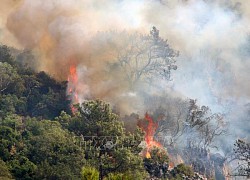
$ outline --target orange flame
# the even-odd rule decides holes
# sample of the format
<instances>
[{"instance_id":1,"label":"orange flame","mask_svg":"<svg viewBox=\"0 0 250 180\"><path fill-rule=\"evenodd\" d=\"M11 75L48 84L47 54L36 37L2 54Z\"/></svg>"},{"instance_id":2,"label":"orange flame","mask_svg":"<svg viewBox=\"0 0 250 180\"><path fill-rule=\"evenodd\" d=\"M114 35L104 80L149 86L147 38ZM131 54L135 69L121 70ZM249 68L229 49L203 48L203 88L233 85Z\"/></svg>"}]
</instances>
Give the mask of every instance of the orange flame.
<instances>
[{"instance_id":1,"label":"orange flame","mask_svg":"<svg viewBox=\"0 0 250 180\"><path fill-rule=\"evenodd\" d=\"M169 164L169 169L173 169L175 166L175 164L174 163L170 161Z\"/></svg>"},{"instance_id":2,"label":"orange flame","mask_svg":"<svg viewBox=\"0 0 250 180\"><path fill-rule=\"evenodd\" d=\"M71 109L74 114L76 112L76 108L72 105L78 103L79 103L78 95L77 91L78 77L76 67L75 65L71 65L69 70L68 83L68 94L69 94L71 98L70 99L72 102Z\"/></svg>"},{"instance_id":3,"label":"orange flame","mask_svg":"<svg viewBox=\"0 0 250 180\"><path fill-rule=\"evenodd\" d=\"M147 150L146 154L146 158L151 158L151 156L149 152Z\"/></svg>"},{"instance_id":4,"label":"orange flame","mask_svg":"<svg viewBox=\"0 0 250 180\"><path fill-rule=\"evenodd\" d=\"M147 121L147 125L145 127L144 123L139 123L139 127L141 127L145 133L146 148L146 152L145 154L146 158L150 158L151 157L150 152L150 151L153 147L157 147L162 148L162 145L158 142L154 140L154 136L156 129L157 131L158 125L156 121L155 123L151 117L150 117L148 113L147 114L146 112L144 120L145 119Z\"/></svg>"}]
</instances>

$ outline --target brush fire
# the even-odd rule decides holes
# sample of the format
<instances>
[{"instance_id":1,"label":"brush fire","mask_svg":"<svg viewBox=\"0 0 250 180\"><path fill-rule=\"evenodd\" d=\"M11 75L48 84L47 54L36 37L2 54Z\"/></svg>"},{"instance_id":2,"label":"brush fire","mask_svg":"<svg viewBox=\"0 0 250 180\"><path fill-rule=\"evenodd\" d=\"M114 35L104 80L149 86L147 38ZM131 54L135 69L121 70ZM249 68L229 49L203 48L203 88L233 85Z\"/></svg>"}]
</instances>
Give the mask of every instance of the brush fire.
<instances>
[{"instance_id":1,"label":"brush fire","mask_svg":"<svg viewBox=\"0 0 250 180\"><path fill-rule=\"evenodd\" d=\"M159 148L163 148L163 146L158 142L154 140L154 136L156 131L158 127L158 122L154 122L154 120L152 119L148 113L146 113L143 121L138 122L139 127L141 127L145 133L145 137L146 147L144 155L146 158L150 158L151 157L150 152L151 149L155 147Z\"/></svg>"},{"instance_id":2,"label":"brush fire","mask_svg":"<svg viewBox=\"0 0 250 180\"><path fill-rule=\"evenodd\" d=\"M23 118L30 117L56 120L60 123L60 112L68 112L67 121L61 126L71 132L77 120L81 121L73 134L84 139L83 135L96 137L107 136L115 137L121 147L139 134L144 133L144 149L140 151L133 146L118 151L113 141L110 149L99 149L94 153L85 154L87 165L80 161L81 167L89 166L92 173L96 171L100 179L116 176L129 177L130 173L135 174L142 170L140 175L146 179L211 179L222 180L233 177L250 177L249 159L250 121L250 25L250 3L242 0L215 0L211 1L201 0L165 1L137 0L133 1L115 0L102 1L96 0L76 0L72 1L54 0L20 0L12 1L2 0L0 11L0 120L6 120L10 116L1 116L5 106L10 108L5 112L19 115ZM92 99L105 107L94 109L95 115L102 115L89 121L90 115L80 116L78 111ZM12 161L20 161L14 158L14 147L21 154L21 147L15 147L15 143L8 143L8 152L11 146L11 155L0 157L8 167L12 166ZM47 166L47 160L36 167ZM69 176L74 179L82 171ZM57 99L64 99L64 103L56 103ZM7 56L5 44L10 46ZM99 102L107 102L110 109ZM19 69L19 65L32 70ZM132 169L142 164L138 171ZM27 105L16 107L27 101ZM22 127L15 127L15 133ZM27 160L27 164L36 163ZM98 144L105 141L98 139ZM46 80L38 79L47 76ZM57 85L49 85L57 81ZM20 92L14 94L19 87ZM52 109L57 112L48 113ZM122 169L123 165L128 169ZM38 109L28 109L34 107Z\"/></svg>"},{"instance_id":3,"label":"brush fire","mask_svg":"<svg viewBox=\"0 0 250 180\"><path fill-rule=\"evenodd\" d=\"M75 109L74 104L80 103L79 102L78 94L77 90L78 78L76 67L75 65L70 65L68 79L68 94L70 97L70 99L72 103L71 105L71 109L72 113L75 113L77 109Z\"/></svg>"}]
</instances>

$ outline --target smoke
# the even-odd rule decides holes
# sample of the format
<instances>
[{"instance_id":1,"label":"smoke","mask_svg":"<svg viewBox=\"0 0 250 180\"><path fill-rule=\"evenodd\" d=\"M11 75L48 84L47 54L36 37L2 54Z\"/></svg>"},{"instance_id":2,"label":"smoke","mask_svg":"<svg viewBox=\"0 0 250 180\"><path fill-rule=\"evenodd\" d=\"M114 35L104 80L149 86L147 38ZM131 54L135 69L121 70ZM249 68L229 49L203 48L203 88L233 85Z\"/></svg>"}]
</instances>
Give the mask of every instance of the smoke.
<instances>
[{"instance_id":1,"label":"smoke","mask_svg":"<svg viewBox=\"0 0 250 180\"><path fill-rule=\"evenodd\" d=\"M226 121L230 123L228 138L223 137L223 139L220 143L226 146L233 143L236 138L242 138L249 139L249 127L245 127L249 122L249 115L246 106L250 99L249 72L250 63L249 58L249 22L250 18L249 14L250 10L249 5L246 1L218 1L214 0L208 1L192 0L194 1L166 1L155 3L146 10L146 19L148 23L156 25L164 36L168 38L170 44L180 51L181 55L177 62L178 70L173 73L173 90L180 93L186 97L197 99L200 104L208 105L214 112L221 112L225 114Z\"/></svg>"},{"instance_id":2,"label":"smoke","mask_svg":"<svg viewBox=\"0 0 250 180\"><path fill-rule=\"evenodd\" d=\"M244 96L249 96L249 88L247 84L248 76L242 74L248 72L249 62L245 62L240 56L240 49L245 42L248 36L248 28L249 20L239 8L243 6L225 1L224 3L221 1L187 1L184 3L177 3L177 5L175 0L169 7L155 14L152 9L148 10L149 23L154 24L161 29L163 29L163 34L169 39L170 43L180 51L182 55L178 60L179 68L175 75L175 88L181 91L189 97L195 98L197 96L204 96L201 99L206 105L211 98L205 99L211 93L221 98L229 98L233 97L238 98ZM160 9L159 4L153 9ZM194 87L197 87L194 92Z\"/></svg>"},{"instance_id":3,"label":"smoke","mask_svg":"<svg viewBox=\"0 0 250 180\"><path fill-rule=\"evenodd\" d=\"M18 9L10 14L7 21L7 26L9 31L12 32L17 39L24 47L33 49L39 56L41 62L38 68L40 70L45 70L58 78L65 78L69 61L77 61L73 63L79 64L80 61L88 64L89 57L91 37L97 33L97 31L106 31L111 29L122 30L128 27L133 28L137 22L129 16L125 12L130 6L129 4L119 3L115 1L110 2L104 1L82 1L78 0L68 1L59 0L45 1L41 0L35 1L29 0L25 0L19 7ZM133 13L133 18L137 20L136 12ZM132 7L137 4L130 2ZM58 68L58 64L60 64L59 70Z\"/></svg>"},{"instance_id":4,"label":"smoke","mask_svg":"<svg viewBox=\"0 0 250 180\"><path fill-rule=\"evenodd\" d=\"M7 19L8 15L17 8L17 6L23 1L19 0L1 0L0 13L0 43L5 44L7 44L11 46L16 46L14 47L20 48L20 46L18 43L17 39L12 35L11 34L6 27Z\"/></svg>"},{"instance_id":5,"label":"smoke","mask_svg":"<svg viewBox=\"0 0 250 180\"><path fill-rule=\"evenodd\" d=\"M145 94L157 95L166 94L173 97L190 98L198 99L200 104L208 105L214 112L223 112L226 116L226 120L231 123L231 132L233 137L249 136L249 130L243 128L247 118L246 110L238 110L246 108L246 104L250 102L250 87L249 34L250 6L247 1L209 0L164 0L160 1L142 0L127 1L123 0L73 0L69 1L61 0L25 0L21 1L3 1L4 9L0 28L4 33L0 34L0 40L10 44L14 42L19 47L32 49L37 58L38 63L37 70L44 70L59 80L67 80L70 65L76 65L79 77L78 94L82 100L90 98L100 98L110 102L122 110L124 114L134 112L143 113L151 107L146 105ZM128 83L123 80L125 75L118 71L111 71L107 64L114 64L117 60L117 52L122 51L129 41L125 35L137 32L148 34L150 29L154 24L160 31L160 36L167 40L174 49L179 51L180 55L177 59L178 70L171 73L173 80L169 82L159 79L153 88L139 83L131 90ZM15 39L8 42L3 39ZM159 102L159 105L168 102ZM236 126L237 130L232 131Z\"/></svg>"}]
</instances>

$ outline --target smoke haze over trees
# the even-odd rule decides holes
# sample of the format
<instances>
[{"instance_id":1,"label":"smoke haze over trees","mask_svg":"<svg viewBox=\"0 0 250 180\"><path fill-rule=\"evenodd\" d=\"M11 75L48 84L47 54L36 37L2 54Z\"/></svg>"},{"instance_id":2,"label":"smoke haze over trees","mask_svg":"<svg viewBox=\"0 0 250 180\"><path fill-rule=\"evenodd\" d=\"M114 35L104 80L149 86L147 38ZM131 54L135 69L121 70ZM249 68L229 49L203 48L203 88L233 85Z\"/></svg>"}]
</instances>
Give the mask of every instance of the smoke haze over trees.
<instances>
[{"instance_id":1,"label":"smoke haze over trees","mask_svg":"<svg viewBox=\"0 0 250 180\"><path fill-rule=\"evenodd\" d=\"M55 125L56 134L60 139L59 143L66 143L72 132L79 136L87 131L81 121L74 112L73 102L82 105L89 100L100 99L110 104L115 113L119 115L126 127L126 132L135 133L137 123L143 121L144 115L147 111L157 125L154 136L170 151L174 154L172 158L179 162L186 161L202 173L206 166L222 167L227 158L231 157L233 145L238 138L246 143L250 141L250 112L249 108L250 98L250 55L249 44L250 5L247 1L239 0L158 0L154 1L146 0L127 1L123 0L74 0L70 1L56 0L1 0L0 11L0 43L5 44L0 46L0 113L1 121L7 121L1 131L10 135L5 139L2 147L6 152L2 159L1 167L3 167L6 176L11 177L4 166L17 176L19 172L13 172L15 168L12 163L21 165L17 168L22 169L21 162L25 162L32 172L38 172L40 166L44 167L44 172L50 169L53 163L31 158L28 151L50 157L50 147L43 152L23 146L18 142L25 130L24 121L30 122L29 128L38 127L38 132L27 130L33 136L26 135L30 142L39 147L44 145L42 141L45 138L49 145L55 143L55 138L46 135L43 129L50 121L39 122L43 119L56 120L59 124ZM189 158L179 160L177 155L191 157L197 153L196 164ZM83 152L72 144L77 159ZM78 161L77 167L79 175L84 162ZM58 162L64 161L64 157L58 156ZM74 70L73 75L70 80L71 66ZM76 106L76 112L85 114ZM13 152L17 152L18 156L11 158ZM134 158L129 150L121 153L129 154ZM71 147L66 146L64 151L68 151ZM214 156L207 156L212 152ZM14 120L15 127L11 126ZM21 122L20 127L15 125ZM31 118L37 118L32 122ZM31 173L27 177L35 175ZM212 160L217 158L221 161Z\"/></svg>"}]
</instances>

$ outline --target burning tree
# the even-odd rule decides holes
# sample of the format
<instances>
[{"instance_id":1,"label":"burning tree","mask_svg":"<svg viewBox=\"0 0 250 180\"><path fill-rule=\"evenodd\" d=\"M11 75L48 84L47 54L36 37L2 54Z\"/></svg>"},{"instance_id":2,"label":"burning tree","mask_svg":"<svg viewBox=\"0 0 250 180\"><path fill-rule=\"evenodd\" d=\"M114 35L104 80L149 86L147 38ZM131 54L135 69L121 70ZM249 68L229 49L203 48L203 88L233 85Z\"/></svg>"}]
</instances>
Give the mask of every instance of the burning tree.
<instances>
[{"instance_id":1,"label":"burning tree","mask_svg":"<svg viewBox=\"0 0 250 180\"><path fill-rule=\"evenodd\" d=\"M223 163L219 163L218 160L213 158L214 156L209 153L209 148L216 147L214 142L216 138L226 133L226 125L224 122L223 115L219 113L212 113L210 108L206 106L201 106L197 105L197 100L192 100L186 101L175 99L169 99L165 97L160 99L156 98L155 100L151 98L150 102L154 104L154 101L159 101L167 102L170 106L162 104L161 107L156 109L152 115L153 119L161 119L157 123L157 128L154 134L155 137L164 137L161 140L163 146L167 149L172 161L176 163L184 162L188 164L193 166L194 170L202 174L205 174L209 177L213 177L216 172L221 170L215 169L215 166L219 166L222 170L224 163L225 159L222 157L220 158ZM176 146L178 144L181 146Z\"/></svg>"},{"instance_id":2,"label":"burning tree","mask_svg":"<svg viewBox=\"0 0 250 180\"><path fill-rule=\"evenodd\" d=\"M167 146L175 144L178 141L187 140L189 145L191 144L199 147L206 148L213 145L215 138L226 133L226 123L224 122L223 115L219 113L212 113L211 109L207 106L201 106L197 105L197 101L190 99L189 101L185 101L177 98L157 97L159 98L154 97L149 99L150 103L154 106L160 106L155 109L152 115L153 119L158 119L158 123L154 134L161 136L168 137L170 142L166 144ZM153 102L156 102L163 101L160 105Z\"/></svg>"},{"instance_id":3,"label":"burning tree","mask_svg":"<svg viewBox=\"0 0 250 180\"><path fill-rule=\"evenodd\" d=\"M139 128L140 126L145 133L146 149L145 155L148 159L149 158L151 157L150 152L152 148L157 147L162 147L162 146L159 142L155 141L154 137L155 135L156 130L158 127L158 122L154 122L154 120L150 117L148 113L146 113L144 119L138 122Z\"/></svg>"},{"instance_id":4,"label":"burning tree","mask_svg":"<svg viewBox=\"0 0 250 180\"><path fill-rule=\"evenodd\" d=\"M164 104L162 104L154 111L152 115L154 119L160 119L159 123L159 127L157 129L155 134L159 136L164 137L164 146L170 146L174 145L183 134L186 123L185 125L185 120L188 110L188 103L178 98L170 98L165 96L163 97L159 97L154 100L150 99L152 104L152 101L163 101Z\"/></svg>"}]
</instances>

